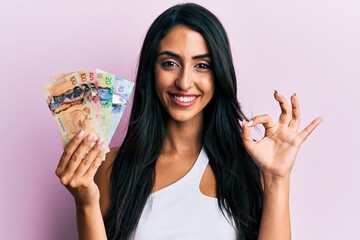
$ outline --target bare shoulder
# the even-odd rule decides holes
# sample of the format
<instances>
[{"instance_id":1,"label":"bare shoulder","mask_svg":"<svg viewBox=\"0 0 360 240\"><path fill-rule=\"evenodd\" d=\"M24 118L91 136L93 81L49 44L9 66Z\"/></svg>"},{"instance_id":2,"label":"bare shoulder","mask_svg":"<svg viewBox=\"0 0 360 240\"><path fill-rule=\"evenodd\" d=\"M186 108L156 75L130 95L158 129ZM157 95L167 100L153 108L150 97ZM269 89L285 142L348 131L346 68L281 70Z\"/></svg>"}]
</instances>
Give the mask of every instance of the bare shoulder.
<instances>
[{"instance_id":1,"label":"bare shoulder","mask_svg":"<svg viewBox=\"0 0 360 240\"><path fill-rule=\"evenodd\" d=\"M111 200L110 197L110 192L111 182L110 180L112 167L117 154L119 150L119 147L114 147L116 148L111 148L109 152L106 155L106 160L102 162L102 163L97 172L94 178L95 183L96 183L99 188L100 194L100 206L103 217L105 215L110 205Z\"/></svg>"}]
</instances>

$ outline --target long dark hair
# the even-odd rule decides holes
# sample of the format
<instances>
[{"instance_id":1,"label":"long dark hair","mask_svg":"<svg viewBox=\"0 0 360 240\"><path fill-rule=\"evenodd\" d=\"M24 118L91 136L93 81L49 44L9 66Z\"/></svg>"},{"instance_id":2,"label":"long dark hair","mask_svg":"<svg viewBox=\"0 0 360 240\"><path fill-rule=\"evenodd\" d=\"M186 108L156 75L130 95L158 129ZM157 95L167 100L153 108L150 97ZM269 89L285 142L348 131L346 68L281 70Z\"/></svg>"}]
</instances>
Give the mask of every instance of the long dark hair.
<instances>
[{"instance_id":1,"label":"long dark hair","mask_svg":"<svg viewBox=\"0 0 360 240\"><path fill-rule=\"evenodd\" d=\"M237 85L230 47L226 32L217 17L206 9L196 4L188 3L171 7L160 15L153 23L147 33L141 50L138 68L133 105L127 134L114 162L111 181L111 205L105 217L106 230L109 239L129 239L135 231L143 209L153 187L155 164L162 148L165 131L166 114L156 94L154 84L154 71L159 43L172 28L179 25L186 26L200 33L204 38L208 47L215 79L215 90L213 98L204 110L204 148L209 158L209 162L216 176L218 203L221 211L230 215L234 220L237 231L237 239L257 239L258 232L262 210L262 201L263 195L260 171L245 150L240 136L241 128L239 121L245 118L237 99Z\"/></svg>"}]
</instances>

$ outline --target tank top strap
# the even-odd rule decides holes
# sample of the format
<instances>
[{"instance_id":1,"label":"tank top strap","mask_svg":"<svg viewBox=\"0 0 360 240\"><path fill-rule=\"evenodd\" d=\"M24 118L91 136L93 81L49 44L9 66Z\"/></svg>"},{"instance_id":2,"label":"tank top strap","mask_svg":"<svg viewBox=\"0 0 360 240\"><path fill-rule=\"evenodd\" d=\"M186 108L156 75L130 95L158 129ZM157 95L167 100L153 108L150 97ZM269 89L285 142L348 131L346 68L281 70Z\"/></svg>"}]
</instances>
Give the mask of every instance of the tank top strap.
<instances>
[{"instance_id":1,"label":"tank top strap","mask_svg":"<svg viewBox=\"0 0 360 240\"><path fill-rule=\"evenodd\" d=\"M197 190L204 172L209 161L206 153L204 147L202 147L196 163L195 162L194 168L192 172L192 178L195 184Z\"/></svg>"}]
</instances>

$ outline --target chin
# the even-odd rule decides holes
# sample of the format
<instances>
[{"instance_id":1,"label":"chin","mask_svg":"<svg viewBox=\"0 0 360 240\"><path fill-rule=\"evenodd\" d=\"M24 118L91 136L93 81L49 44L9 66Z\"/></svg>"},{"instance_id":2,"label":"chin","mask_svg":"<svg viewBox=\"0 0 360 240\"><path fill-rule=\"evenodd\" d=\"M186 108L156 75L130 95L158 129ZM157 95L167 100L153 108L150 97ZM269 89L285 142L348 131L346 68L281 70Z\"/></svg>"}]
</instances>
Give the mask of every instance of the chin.
<instances>
[{"instance_id":1,"label":"chin","mask_svg":"<svg viewBox=\"0 0 360 240\"><path fill-rule=\"evenodd\" d=\"M190 122L198 121L202 119L202 114L197 114L186 112L181 113L181 112L174 113L170 112L169 114L168 112L169 120L170 120L181 123Z\"/></svg>"}]
</instances>

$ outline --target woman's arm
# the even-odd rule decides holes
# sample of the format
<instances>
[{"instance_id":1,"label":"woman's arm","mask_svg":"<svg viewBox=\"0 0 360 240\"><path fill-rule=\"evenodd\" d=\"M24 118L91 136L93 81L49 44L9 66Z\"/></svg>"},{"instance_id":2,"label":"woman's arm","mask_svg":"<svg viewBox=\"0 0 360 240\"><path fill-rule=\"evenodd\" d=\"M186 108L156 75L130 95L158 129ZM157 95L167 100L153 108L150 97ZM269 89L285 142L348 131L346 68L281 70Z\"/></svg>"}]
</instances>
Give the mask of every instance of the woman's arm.
<instances>
[{"instance_id":1,"label":"woman's arm","mask_svg":"<svg viewBox=\"0 0 360 240\"><path fill-rule=\"evenodd\" d=\"M278 180L272 178L272 176L264 176L264 191L263 206L263 210L259 232L258 240L268 240L272 239L283 240L291 239L291 226L290 222L289 201L290 178Z\"/></svg>"},{"instance_id":2,"label":"woman's arm","mask_svg":"<svg viewBox=\"0 0 360 240\"><path fill-rule=\"evenodd\" d=\"M119 148L112 148L109 153L106 154L106 160L102 162L96 173L94 177L94 181L98 187L100 195L99 203L97 202L92 206L77 206L77 222L79 237L79 239L101 239L107 239L104 225L103 218L107 211L110 205L110 180L112 165L117 153Z\"/></svg>"},{"instance_id":3,"label":"woman's arm","mask_svg":"<svg viewBox=\"0 0 360 240\"><path fill-rule=\"evenodd\" d=\"M83 131L74 137L64 150L58 166L56 170L56 174L59 178L61 182L71 193L74 197L76 204L76 213L79 239L94 240L100 240L107 239L103 220L100 209L100 194L98 186L94 183L94 176L102 162L102 157L104 153L104 144L101 139L95 140L93 133L86 135Z\"/></svg>"},{"instance_id":4,"label":"woman's arm","mask_svg":"<svg viewBox=\"0 0 360 240\"><path fill-rule=\"evenodd\" d=\"M278 123L274 124L270 116L266 115L256 116L249 122L243 121L243 125L242 138L246 149L261 171L264 183L264 191L263 210L258 239L261 240L291 240L291 232L289 206L290 174L294 164L297 153L301 145L315 128L321 123L322 119L318 117L303 130L297 133L300 123L300 107L295 94L291 96L291 109L284 97L275 91L274 97L280 104L281 112ZM262 124L265 128L265 137L259 141L254 141L251 135L250 128L258 124Z\"/></svg>"},{"instance_id":5,"label":"woman's arm","mask_svg":"<svg viewBox=\"0 0 360 240\"><path fill-rule=\"evenodd\" d=\"M78 234L79 240L106 240L107 238L104 224L99 204L95 204L91 206L81 206L77 205L76 208L77 226L78 230Z\"/></svg>"}]
</instances>

